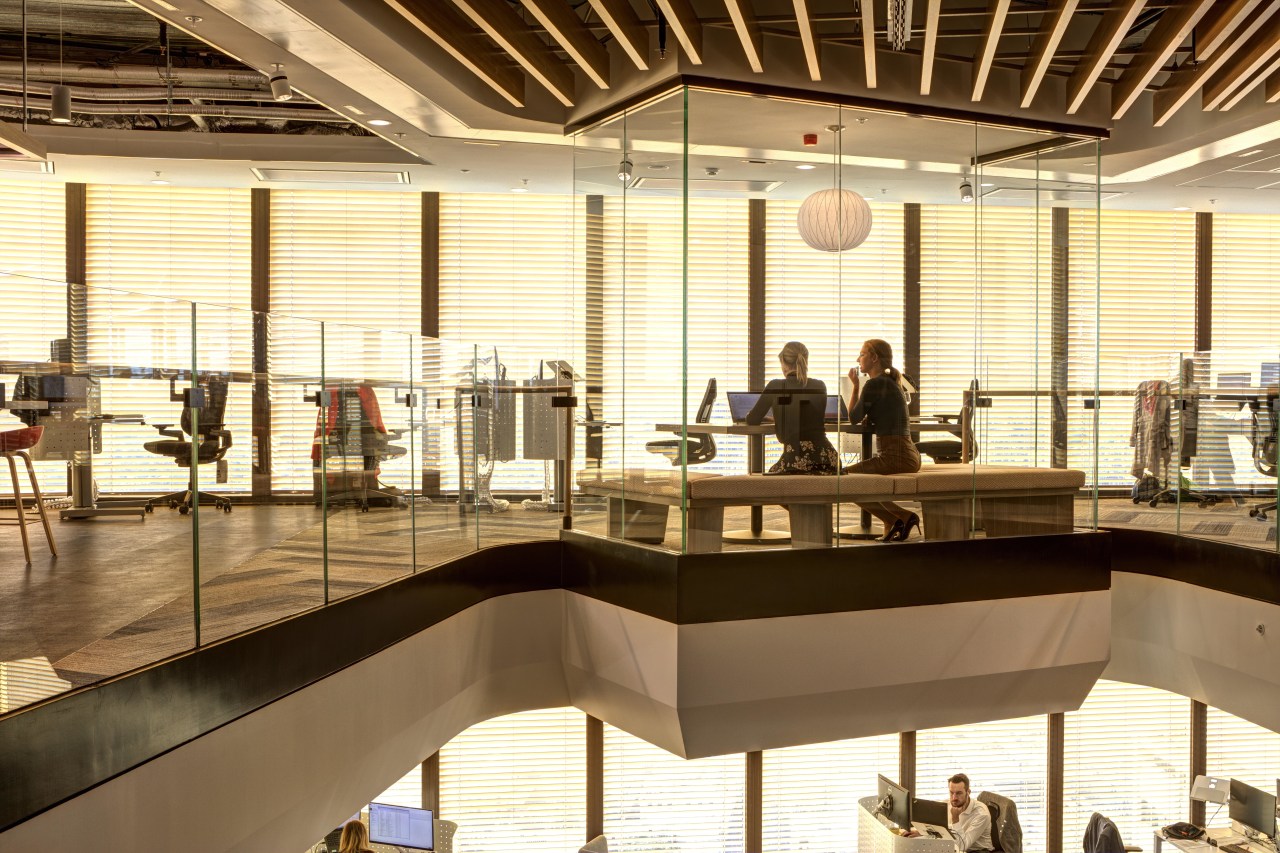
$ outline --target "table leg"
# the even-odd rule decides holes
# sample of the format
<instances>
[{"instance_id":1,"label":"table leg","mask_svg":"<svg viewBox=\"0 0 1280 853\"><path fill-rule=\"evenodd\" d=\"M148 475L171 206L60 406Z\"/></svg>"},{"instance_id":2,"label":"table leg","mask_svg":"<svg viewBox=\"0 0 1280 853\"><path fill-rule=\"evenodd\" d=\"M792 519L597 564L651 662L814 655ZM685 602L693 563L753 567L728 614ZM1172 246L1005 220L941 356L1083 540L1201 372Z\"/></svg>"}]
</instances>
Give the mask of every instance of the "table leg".
<instances>
[{"instance_id":1,"label":"table leg","mask_svg":"<svg viewBox=\"0 0 1280 853\"><path fill-rule=\"evenodd\" d=\"M137 516L143 520L146 516L145 507L141 505L134 507L99 507L94 499L93 454L93 442L91 438L89 448L82 453L77 452L70 466L72 506L60 512L60 517L64 520L82 519L105 516Z\"/></svg>"},{"instance_id":2,"label":"table leg","mask_svg":"<svg viewBox=\"0 0 1280 853\"><path fill-rule=\"evenodd\" d=\"M792 540L788 532L763 529L763 507L758 505L750 506L750 527L745 530L737 530L725 531L722 537L724 541L740 544L761 544L780 545L787 544ZM748 436L748 473L763 473L764 463L764 434L752 434Z\"/></svg>"},{"instance_id":3,"label":"table leg","mask_svg":"<svg viewBox=\"0 0 1280 853\"><path fill-rule=\"evenodd\" d=\"M836 536L841 539L860 540L870 540L879 539L882 535L872 531L872 515L864 509L859 514L859 523L854 525L847 525L837 529ZM862 442L861 458L865 460L870 458L874 451L873 446L874 435L865 431L861 436Z\"/></svg>"}]
</instances>

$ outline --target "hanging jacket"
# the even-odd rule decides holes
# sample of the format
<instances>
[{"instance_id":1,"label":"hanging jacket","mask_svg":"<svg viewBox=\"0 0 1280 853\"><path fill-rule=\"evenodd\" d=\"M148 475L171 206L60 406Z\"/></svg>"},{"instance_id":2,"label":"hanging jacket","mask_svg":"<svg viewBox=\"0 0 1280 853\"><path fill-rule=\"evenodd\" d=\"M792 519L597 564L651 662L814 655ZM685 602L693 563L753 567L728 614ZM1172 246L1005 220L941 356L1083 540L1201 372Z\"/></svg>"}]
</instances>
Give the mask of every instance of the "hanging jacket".
<instances>
[{"instance_id":1,"label":"hanging jacket","mask_svg":"<svg viewBox=\"0 0 1280 853\"><path fill-rule=\"evenodd\" d=\"M1170 420L1171 400L1169 383L1163 380L1148 380L1140 383L1135 391L1133 421L1129 444L1135 449L1131 474L1136 478L1141 478L1147 470L1163 479L1171 457L1172 439Z\"/></svg>"}]
</instances>

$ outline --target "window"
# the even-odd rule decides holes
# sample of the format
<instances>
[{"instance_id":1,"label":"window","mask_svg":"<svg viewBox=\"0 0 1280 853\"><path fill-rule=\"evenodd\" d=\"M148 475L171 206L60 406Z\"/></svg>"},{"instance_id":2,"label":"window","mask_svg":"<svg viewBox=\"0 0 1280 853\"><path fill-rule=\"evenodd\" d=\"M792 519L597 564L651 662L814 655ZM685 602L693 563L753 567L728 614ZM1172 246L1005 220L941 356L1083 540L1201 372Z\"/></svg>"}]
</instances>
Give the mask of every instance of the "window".
<instances>
[{"instance_id":1,"label":"window","mask_svg":"<svg viewBox=\"0 0 1280 853\"><path fill-rule=\"evenodd\" d=\"M1206 767L1208 775L1236 779L1274 795L1280 773L1280 734L1213 707L1207 709L1207 756ZM1226 826L1229 822L1229 813L1225 807L1215 815L1216 805L1206 803L1206 816L1212 824Z\"/></svg>"},{"instance_id":2,"label":"window","mask_svg":"<svg viewBox=\"0 0 1280 853\"><path fill-rule=\"evenodd\" d=\"M646 853L685 851L742 851L743 843L745 758L740 754L686 761L606 724L604 728L604 831L611 851Z\"/></svg>"},{"instance_id":3,"label":"window","mask_svg":"<svg viewBox=\"0 0 1280 853\"><path fill-rule=\"evenodd\" d=\"M970 777L972 796L976 798L981 791L992 791L1015 801L1024 838L1024 848L1031 851L1046 849L1047 718L1042 715L960 726L923 730L917 733L917 786L912 795L922 799L947 800L948 778L961 771Z\"/></svg>"},{"instance_id":4,"label":"window","mask_svg":"<svg viewBox=\"0 0 1280 853\"><path fill-rule=\"evenodd\" d=\"M240 491L250 489L252 385L246 378L252 367L252 322L250 308L250 197L249 190L90 185L87 194L87 271L88 359L94 371L112 370L100 379L101 410L111 414L141 414L151 423L178 423L183 404L171 400L168 379L175 371L215 371L232 374L225 411L225 425L234 438L227 457L229 479L213 491ZM174 491L186 487L189 471L174 464L173 458L147 452L142 445L159 437L151 426L105 425L101 431L103 452L95 461L95 476L103 491ZM202 470L202 486L207 489L214 477Z\"/></svg>"},{"instance_id":5,"label":"window","mask_svg":"<svg viewBox=\"0 0 1280 853\"><path fill-rule=\"evenodd\" d=\"M1064 817L1064 850L1078 845L1093 811L1113 819L1126 843L1144 845L1154 828L1186 817L1188 808L1190 733L1189 729L1190 703L1187 698L1153 688L1113 681L1099 681L1079 710L1065 714Z\"/></svg>"},{"instance_id":6,"label":"window","mask_svg":"<svg viewBox=\"0 0 1280 853\"><path fill-rule=\"evenodd\" d=\"M585 715L572 707L524 712L491 719L468 728L440 750L440 817L460 824L454 842L455 853L490 853L538 851L558 853L579 848L585 839Z\"/></svg>"},{"instance_id":7,"label":"window","mask_svg":"<svg viewBox=\"0 0 1280 853\"><path fill-rule=\"evenodd\" d=\"M858 836L857 823L858 799L876 795L878 773L896 780L898 773L898 734L770 750L763 752L763 849L768 852L789 853L802 850L819 853L851 850Z\"/></svg>"}]
</instances>

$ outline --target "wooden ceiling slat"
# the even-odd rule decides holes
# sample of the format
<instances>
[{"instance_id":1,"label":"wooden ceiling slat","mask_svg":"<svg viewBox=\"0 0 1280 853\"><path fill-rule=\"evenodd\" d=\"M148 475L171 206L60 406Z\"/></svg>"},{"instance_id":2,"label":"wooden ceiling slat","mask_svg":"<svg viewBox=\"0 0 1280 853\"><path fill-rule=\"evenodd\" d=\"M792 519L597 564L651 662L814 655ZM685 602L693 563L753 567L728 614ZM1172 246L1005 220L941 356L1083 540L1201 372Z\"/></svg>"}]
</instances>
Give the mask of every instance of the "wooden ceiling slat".
<instances>
[{"instance_id":1,"label":"wooden ceiling slat","mask_svg":"<svg viewBox=\"0 0 1280 853\"><path fill-rule=\"evenodd\" d=\"M1033 101L1080 0L1057 0L1053 8L1044 14L1032 50L1031 57L1024 66L1021 77L1021 108L1028 108Z\"/></svg>"},{"instance_id":2,"label":"wooden ceiling slat","mask_svg":"<svg viewBox=\"0 0 1280 853\"><path fill-rule=\"evenodd\" d=\"M1260 4L1242 0L1227 4L1217 4L1202 20L1197 33L1211 29L1224 34L1220 43L1211 55L1197 65L1189 65L1171 74L1155 95L1153 101L1153 124L1158 127L1163 125L1194 96L1215 73L1229 62L1237 51L1265 25L1280 9L1280 0L1269 0Z\"/></svg>"},{"instance_id":3,"label":"wooden ceiling slat","mask_svg":"<svg viewBox=\"0 0 1280 853\"><path fill-rule=\"evenodd\" d=\"M1143 7L1144 0L1123 0L1114 4L1103 16L1089 42L1086 55L1080 60L1068 81L1067 105L1066 112L1073 115L1080 109L1092 88Z\"/></svg>"},{"instance_id":4,"label":"wooden ceiling slat","mask_svg":"<svg viewBox=\"0 0 1280 853\"><path fill-rule=\"evenodd\" d=\"M454 4L558 100L567 107L574 104L574 80L572 70L559 59L548 46L541 41L505 0L453 0Z\"/></svg>"},{"instance_id":5,"label":"wooden ceiling slat","mask_svg":"<svg viewBox=\"0 0 1280 853\"><path fill-rule=\"evenodd\" d=\"M1275 73L1280 70L1280 55L1274 55L1262 68L1261 70L1250 77L1233 91L1221 104L1220 109L1224 111L1231 109L1242 100L1245 96Z\"/></svg>"},{"instance_id":6,"label":"wooden ceiling slat","mask_svg":"<svg viewBox=\"0 0 1280 853\"><path fill-rule=\"evenodd\" d=\"M1178 0L1167 7L1156 25L1145 40L1139 53L1132 58L1112 89L1112 118L1117 121L1129 110L1148 85L1161 70L1166 62L1191 33L1196 24L1216 0Z\"/></svg>"},{"instance_id":7,"label":"wooden ceiling slat","mask_svg":"<svg viewBox=\"0 0 1280 853\"><path fill-rule=\"evenodd\" d=\"M628 0L588 0L592 8L624 51L639 70L648 70L649 65L648 51L649 45L648 33Z\"/></svg>"},{"instance_id":8,"label":"wooden ceiling slat","mask_svg":"<svg viewBox=\"0 0 1280 853\"><path fill-rule=\"evenodd\" d=\"M873 3L869 1L860 3L860 13L866 84L867 89L873 89L877 87L876 74L875 45L874 39L875 29Z\"/></svg>"},{"instance_id":9,"label":"wooden ceiling slat","mask_svg":"<svg viewBox=\"0 0 1280 853\"><path fill-rule=\"evenodd\" d=\"M990 4L991 9L981 47L975 58L973 78L973 89L971 98L973 102L981 101L1011 2L1011 0L996 0Z\"/></svg>"},{"instance_id":10,"label":"wooden ceiling slat","mask_svg":"<svg viewBox=\"0 0 1280 853\"><path fill-rule=\"evenodd\" d=\"M1219 2L1202 18L1195 31L1195 60L1200 63L1210 58L1225 44L1235 28L1250 14L1263 4L1263 0L1230 0L1230 2Z\"/></svg>"},{"instance_id":11,"label":"wooden ceiling slat","mask_svg":"<svg viewBox=\"0 0 1280 853\"><path fill-rule=\"evenodd\" d=\"M386 0L388 5L511 104L518 107L524 107L524 76L513 66L501 63L494 58L492 47L483 41L454 10L434 0Z\"/></svg>"},{"instance_id":12,"label":"wooden ceiling slat","mask_svg":"<svg viewBox=\"0 0 1280 853\"><path fill-rule=\"evenodd\" d=\"M656 0L657 4L666 18L668 25L674 33L690 62L696 65L702 64L702 25L689 0Z\"/></svg>"},{"instance_id":13,"label":"wooden ceiling slat","mask_svg":"<svg viewBox=\"0 0 1280 853\"><path fill-rule=\"evenodd\" d=\"M934 61L936 52L941 6L941 0L928 0L925 19L925 29L922 56L921 84L920 91L921 95L929 95L931 91Z\"/></svg>"},{"instance_id":14,"label":"wooden ceiling slat","mask_svg":"<svg viewBox=\"0 0 1280 853\"><path fill-rule=\"evenodd\" d=\"M601 89L609 89L609 56L607 50L587 27L565 0L522 0L523 6L546 28L548 32L592 81Z\"/></svg>"},{"instance_id":15,"label":"wooden ceiling slat","mask_svg":"<svg viewBox=\"0 0 1280 853\"><path fill-rule=\"evenodd\" d=\"M750 0L724 0L727 10L744 51L748 64L753 72L760 74L763 70L762 58L763 48L763 38Z\"/></svg>"},{"instance_id":16,"label":"wooden ceiling slat","mask_svg":"<svg viewBox=\"0 0 1280 853\"><path fill-rule=\"evenodd\" d=\"M1280 100L1280 74L1274 74L1267 78L1265 86L1265 94L1267 103L1275 103Z\"/></svg>"},{"instance_id":17,"label":"wooden ceiling slat","mask_svg":"<svg viewBox=\"0 0 1280 853\"><path fill-rule=\"evenodd\" d=\"M808 73L812 81L821 81L821 73L819 61L819 47L815 37L813 26L810 16L808 0L793 0L793 6L798 30L804 51Z\"/></svg>"},{"instance_id":18,"label":"wooden ceiling slat","mask_svg":"<svg viewBox=\"0 0 1280 853\"><path fill-rule=\"evenodd\" d=\"M1270 62L1280 49L1280 21L1273 17L1240 48L1234 52L1223 68L1208 80L1203 90L1202 110L1216 110L1243 84Z\"/></svg>"}]
</instances>

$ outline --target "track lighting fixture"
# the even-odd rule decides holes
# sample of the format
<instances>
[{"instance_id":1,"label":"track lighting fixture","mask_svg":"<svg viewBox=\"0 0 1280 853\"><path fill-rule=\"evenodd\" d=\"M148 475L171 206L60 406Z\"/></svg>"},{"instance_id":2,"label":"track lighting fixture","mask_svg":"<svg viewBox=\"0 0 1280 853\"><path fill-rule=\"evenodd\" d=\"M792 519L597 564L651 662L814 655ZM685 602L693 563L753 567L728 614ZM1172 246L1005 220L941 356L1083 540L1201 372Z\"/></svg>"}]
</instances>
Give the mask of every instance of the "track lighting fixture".
<instances>
[{"instance_id":1,"label":"track lighting fixture","mask_svg":"<svg viewBox=\"0 0 1280 853\"><path fill-rule=\"evenodd\" d=\"M632 178L634 165L627 155L624 155L618 166L618 172L617 174L618 180L625 184L630 182Z\"/></svg>"},{"instance_id":2,"label":"track lighting fixture","mask_svg":"<svg viewBox=\"0 0 1280 853\"><path fill-rule=\"evenodd\" d=\"M287 101L292 98L292 92L287 78L282 70L284 66L280 63L273 63L273 69L275 73L270 77L269 82L271 93L274 100L278 102Z\"/></svg>"},{"instance_id":3,"label":"track lighting fixture","mask_svg":"<svg viewBox=\"0 0 1280 853\"><path fill-rule=\"evenodd\" d=\"M962 203L968 204L974 202L974 194L973 187L968 178L966 176L963 180L960 186L960 199Z\"/></svg>"},{"instance_id":4,"label":"track lighting fixture","mask_svg":"<svg viewBox=\"0 0 1280 853\"><path fill-rule=\"evenodd\" d=\"M71 88L66 85L60 83L52 85L51 100L50 121L59 124L66 124L71 122Z\"/></svg>"}]
</instances>

